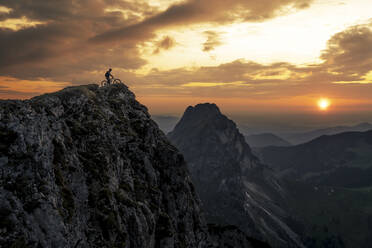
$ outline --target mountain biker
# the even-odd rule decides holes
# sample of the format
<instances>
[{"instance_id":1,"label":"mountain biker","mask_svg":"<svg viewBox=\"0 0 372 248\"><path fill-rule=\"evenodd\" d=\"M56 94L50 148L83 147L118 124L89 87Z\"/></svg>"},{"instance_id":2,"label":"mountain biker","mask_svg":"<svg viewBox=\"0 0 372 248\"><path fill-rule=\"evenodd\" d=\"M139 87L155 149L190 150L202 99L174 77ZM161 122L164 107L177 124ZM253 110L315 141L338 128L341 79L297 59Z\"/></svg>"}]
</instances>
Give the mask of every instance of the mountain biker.
<instances>
[{"instance_id":1,"label":"mountain biker","mask_svg":"<svg viewBox=\"0 0 372 248\"><path fill-rule=\"evenodd\" d=\"M110 84L111 83L111 79L115 78L113 76L112 74L111 76L111 72L112 70L110 67L109 70L105 73L106 81L107 79L107 84Z\"/></svg>"}]
</instances>

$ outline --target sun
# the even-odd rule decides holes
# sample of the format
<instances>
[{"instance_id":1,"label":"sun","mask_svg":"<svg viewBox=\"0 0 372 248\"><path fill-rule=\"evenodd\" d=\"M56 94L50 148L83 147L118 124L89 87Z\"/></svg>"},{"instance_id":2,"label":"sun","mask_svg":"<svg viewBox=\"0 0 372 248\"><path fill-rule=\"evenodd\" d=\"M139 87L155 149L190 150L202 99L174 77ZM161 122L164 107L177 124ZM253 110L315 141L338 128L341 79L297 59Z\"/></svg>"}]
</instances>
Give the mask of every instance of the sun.
<instances>
[{"instance_id":1,"label":"sun","mask_svg":"<svg viewBox=\"0 0 372 248\"><path fill-rule=\"evenodd\" d=\"M322 98L318 100L317 104L320 110L324 111L328 109L330 105L331 104L329 99L326 98Z\"/></svg>"}]
</instances>

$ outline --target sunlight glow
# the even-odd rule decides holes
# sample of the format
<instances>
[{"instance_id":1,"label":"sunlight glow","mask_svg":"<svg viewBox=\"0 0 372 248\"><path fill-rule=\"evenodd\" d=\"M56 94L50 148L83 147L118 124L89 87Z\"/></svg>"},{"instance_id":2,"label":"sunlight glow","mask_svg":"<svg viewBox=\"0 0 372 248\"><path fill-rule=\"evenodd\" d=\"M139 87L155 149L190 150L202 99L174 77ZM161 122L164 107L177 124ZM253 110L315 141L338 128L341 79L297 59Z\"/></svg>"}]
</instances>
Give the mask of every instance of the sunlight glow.
<instances>
[{"instance_id":1,"label":"sunlight glow","mask_svg":"<svg viewBox=\"0 0 372 248\"><path fill-rule=\"evenodd\" d=\"M207 87L224 86L250 86L250 84L248 84L242 81L236 81L238 82L226 83L220 82L216 83L210 82L192 82L184 84L181 86L188 87Z\"/></svg>"},{"instance_id":2,"label":"sunlight glow","mask_svg":"<svg viewBox=\"0 0 372 248\"><path fill-rule=\"evenodd\" d=\"M323 111L327 110L329 108L330 104L330 103L329 99L325 98L321 98L323 99L319 99L317 104L318 104L319 109Z\"/></svg>"},{"instance_id":3,"label":"sunlight glow","mask_svg":"<svg viewBox=\"0 0 372 248\"><path fill-rule=\"evenodd\" d=\"M0 21L0 28L5 28L10 29L14 31L18 31L18 30L26 28L33 27L38 26L36 25L47 24L44 22L34 21L30 20L25 17L21 17L23 18L7 19L3 21Z\"/></svg>"},{"instance_id":4,"label":"sunlight glow","mask_svg":"<svg viewBox=\"0 0 372 248\"><path fill-rule=\"evenodd\" d=\"M1 87L0 95L0 99L24 99L39 95L45 93L57 91L62 89L68 86L71 86L71 83L67 82L58 82L50 81L46 79L42 79L31 81L33 80L20 80L15 78L9 77L0 76L0 89ZM17 91L17 94L13 93Z\"/></svg>"},{"instance_id":5,"label":"sunlight glow","mask_svg":"<svg viewBox=\"0 0 372 248\"><path fill-rule=\"evenodd\" d=\"M4 6L0 6L0 13L5 13L9 14L11 11L11 9Z\"/></svg>"},{"instance_id":6,"label":"sunlight glow","mask_svg":"<svg viewBox=\"0 0 372 248\"><path fill-rule=\"evenodd\" d=\"M298 65L305 65L323 62L319 57L322 51L326 49L327 43L331 36L350 26L363 23L370 19L370 0L360 0L346 1L342 4L338 1L328 1L316 0L309 8L278 17L264 22L250 23L234 23L221 25L211 24L200 24L192 26L163 29L157 32L157 36L171 36L178 45L170 49L154 55L152 48L148 50L144 48L140 51L147 57L149 64L147 69L156 68L163 70L194 66L212 66L241 59L266 64L284 61ZM208 52L203 51L203 45L207 39L204 35L206 31L212 31L218 34L220 43ZM350 15L350 9L358 9L358 15ZM165 4L171 1L165 0L161 3Z\"/></svg>"}]
</instances>

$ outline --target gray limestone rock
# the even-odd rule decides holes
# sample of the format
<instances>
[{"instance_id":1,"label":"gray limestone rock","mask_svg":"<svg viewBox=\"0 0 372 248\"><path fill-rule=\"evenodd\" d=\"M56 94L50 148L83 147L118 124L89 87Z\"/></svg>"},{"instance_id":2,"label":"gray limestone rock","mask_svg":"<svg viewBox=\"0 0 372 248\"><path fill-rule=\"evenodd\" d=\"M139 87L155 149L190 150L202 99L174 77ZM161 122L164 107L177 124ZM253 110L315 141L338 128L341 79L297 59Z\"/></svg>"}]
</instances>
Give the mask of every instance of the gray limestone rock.
<instances>
[{"instance_id":1,"label":"gray limestone rock","mask_svg":"<svg viewBox=\"0 0 372 248\"><path fill-rule=\"evenodd\" d=\"M0 247L126 247L208 247L207 228L199 207L199 202L189 177L183 157L169 142L150 117L145 106L137 102L133 93L124 85L115 85L99 88L96 84L76 87L70 87L58 92L37 97L24 101L9 100L0 102Z\"/></svg>"}]
</instances>

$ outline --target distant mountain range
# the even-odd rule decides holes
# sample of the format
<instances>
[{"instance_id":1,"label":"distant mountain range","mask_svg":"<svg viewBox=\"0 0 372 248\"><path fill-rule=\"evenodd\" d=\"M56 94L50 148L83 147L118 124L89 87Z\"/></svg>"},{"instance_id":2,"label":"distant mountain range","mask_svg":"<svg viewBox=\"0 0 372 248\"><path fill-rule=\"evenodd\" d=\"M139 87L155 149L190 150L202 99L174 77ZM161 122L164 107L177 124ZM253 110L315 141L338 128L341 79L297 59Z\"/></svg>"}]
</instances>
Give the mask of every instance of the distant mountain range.
<instances>
[{"instance_id":1,"label":"distant mountain range","mask_svg":"<svg viewBox=\"0 0 372 248\"><path fill-rule=\"evenodd\" d=\"M257 159L233 122L224 116L214 104L200 104L193 107L189 107L180 121L168 136L173 144L183 153L187 162L195 188L201 199L208 221L212 223L237 225L250 236L269 241L273 247L294 247L321 248L325 247L344 248L360 248L369 247L372 241L372 187L368 187L372 181L370 175L372 143L371 137L372 132L362 132L345 133L329 136L323 136L305 144L285 147L267 147L255 148L264 160ZM257 135L262 138L267 135ZM268 163L270 167L263 164Z\"/></svg>"},{"instance_id":2,"label":"distant mountain range","mask_svg":"<svg viewBox=\"0 0 372 248\"><path fill-rule=\"evenodd\" d=\"M365 132L348 132L332 135L324 135L304 144L288 147L267 147L258 149L261 160L273 168L277 175L287 182L287 191L291 197L288 197L289 203L293 208L295 215L303 221L304 226L294 229L300 234L302 229L306 247L336 247L341 248L370 247L372 240L372 189L372 131ZM368 127L368 125L357 125L361 127Z\"/></svg>"},{"instance_id":3,"label":"distant mountain range","mask_svg":"<svg viewBox=\"0 0 372 248\"><path fill-rule=\"evenodd\" d=\"M325 135L306 143L300 145L289 147L267 147L260 149L259 153L262 160L277 171L283 177L309 182L315 185L320 185L346 187L361 187L372 186L372 130L365 132L347 132L329 136Z\"/></svg>"},{"instance_id":4,"label":"distant mountain range","mask_svg":"<svg viewBox=\"0 0 372 248\"><path fill-rule=\"evenodd\" d=\"M307 142L319 137L323 135L331 135L346 132L354 132L352 131L362 132L370 130L372 130L372 124L368 123L360 123L360 124L352 126L341 126L331 127L313 130L314 131L296 133L284 134L278 134L286 140L295 145Z\"/></svg>"},{"instance_id":5,"label":"distant mountain range","mask_svg":"<svg viewBox=\"0 0 372 248\"><path fill-rule=\"evenodd\" d=\"M274 134L270 133L264 133L260 134L252 135L245 136L245 139L250 146L258 148L270 146L291 146L291 143L279 137Z\"/></svg>"}]
</instances>

